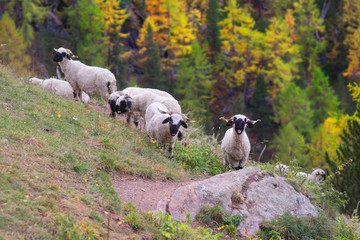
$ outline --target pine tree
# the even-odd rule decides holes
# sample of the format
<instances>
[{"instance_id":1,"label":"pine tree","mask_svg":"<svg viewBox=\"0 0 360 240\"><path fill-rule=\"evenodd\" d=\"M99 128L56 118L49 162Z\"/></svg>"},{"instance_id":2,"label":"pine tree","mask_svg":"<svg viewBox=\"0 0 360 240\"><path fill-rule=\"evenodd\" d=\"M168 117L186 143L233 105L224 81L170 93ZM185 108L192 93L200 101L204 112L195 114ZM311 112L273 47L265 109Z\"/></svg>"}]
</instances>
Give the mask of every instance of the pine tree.
<instances>
[{"instance_id":1,"label":"pine tree","mask_svg":"<svg viewBox=\"0 0 360 240\"><path fill-rule=\"evenodd\" d=\"M210 90L213 83L210 79L210 72L211 68L206 58L206 55L203 51L199 43L195 41L192 46L192 51L190 55L181 62L177 75L176 87L175 91L180 97L180 102L182 106L184 106L185 111L191 111L192 116L191 117L196 119L200 124L205 122L208 119L210 119L209 105L210 95Z\"/></svg>"},{"instance_id":2,"label":"pine tree","mask_svg":"<svg viewBox=\"0 0 360 240\"><path fill-rule=\"evenodd\" d=\"M253 114L252 118L255 119L261 119L263 123L259 125L254 131L262 134L259 134L261 140L268 139L269 139L272 133L271 132L274 126L272 125L274 125L272 121L273 115L274 114L272 108L271 104L268 99L266 101L267 96L266 85L262 74L259 74L254 88L254 92L253 96L251 100L251 105L253 110Z\"/></svg>"},{"instance_id":3,"label":"pine tree","mask_svg":"<svg viewBox=\"0 0 360 240\"><path fill-rule=\"evenodd\" d=\"M282 125L285 125L291 122L293 126L297 131L305 136L306 140L309 140L313 131L313 125L312 120L313 112L310 106L310 102L305 91L293 83L291 83L279 96L279 104L274 106L276 113L275 121L276 121Z\"/></svg>"},{"instance_id":4,"label":"pine tree","mask_svg":"<svg viewBox=\"0 0 360 240\"><path fill-rule=\"evenodd\" d=\"M106 48L103 43L106 42L106 38L103 35L107 26L103 20L103 14L97 4L95 4L94 0L79 0L74 8L68 8L68 19L70 23L70 30L72 38L72 46L75 46L75 49L71 49L80 59L83 62L90 65L102 66L106 66L107 55L106 52Z\"/></svg>"},{"instance_id":5,"label":"pine tree","mask_svg":"<svg viewBox=\"0 0 360 240\"><path fill-rule=\"evenodd\" d=\"M337 190L341 192L346 192L349 197L349 201L347 204L345 209L347 213L351 214L356 207L360 199L360 173L359 175L360 169L360 119L354 119L348 121L348 129L344 131L341 137L342 142L339 147L337 151L337 159L341 161L341 166L337 166L333 159L332 161L326 153L326 160L329 164L334 175L332 182ZM359 105L356 112L360 112L360 107Z\"/></svg>"},{"instance_id":6,"label":"pine tree","mask_svg":"<svg viewBox=\"0 0 360 240\"><path fill-rule=\"evenodd\" d=\"M26 54L26 43L22 32L15 27L15 23L7 12L5 12L2 17L0 21L0 44L5 44L0 47L0 63L8 65L20 72L27 69L30 64L30 56Z\"/></svg>"},{"instance_id":7,"label":"pine tree","mask_svg":"<svg viewBox=\"0 0 360 240\"><path fill-rule=\"evenodd\" d=\"M282 125L279 131L279 135L275 137L271 144L271 149L276 149L275 158L282 163L287 164L293 162L303 167L307 166L307 159L305 155L306 146L304 137L302 135L294 126L291 122L284 125Z\"/></svg>"},{"instance_id":8,"label":"pine tree","mask_svg":"<svg viewBox=\"0 0 360 240\"><path fill-rule=\"evenodd\" d=\"M209 0L208 7L206 14L207 29L206 36L207 34L207 39L211 48L215 55L220 52L221 49L220 32L218 24L219 14L219 8L217 0Z\"/></svg>"},{"instance_id":9,"label":"pine tree","mask_svg":"<svg viewBox=\"0 0 360 240\"><path fill-rule=\"evenodd\" d=\"M148 25L147 34L145 37L145 59L143 63L144 75L145 79L144 80L144 87L158 88L162 90L169 90L167 85L165 76L161 73L161 60L159 52L159 48L155 41L154 42L154 37L151 25Z\"/></svg>"},{"instance_id":10,"label":"pine tree","mask_svg":"<svg viewBox=\"0 0 360 240\"><path fill-rule=\"evenodd\" d=\"M319 124L323 123L328 116L333 113L337 113L339 104L337 97L334 93L329 83L328 77L325 76L321 69L317 67L312 73L312 86L309 86L308 91L307 89L307 94L311 102L311 107L314 112L312 120L316 128Z\"/></svg>"},{"instance_id":11,"label":"pine tree","mask_svg":"<svg viewBox=\"0 0 360 240\"><path fill-rule=\"evenodd\" d=\"M35 33L33 25L36 24L41 24L45 19L49 11L49 7L45 7L41 6L43 2L40 0L12 0L8 3L7 8L11 16L15 19L15 23L17 27L21 27L22 32L25 40L26 45L29 46L34 38L35 37Z\"/></svg>"}]
</instances>

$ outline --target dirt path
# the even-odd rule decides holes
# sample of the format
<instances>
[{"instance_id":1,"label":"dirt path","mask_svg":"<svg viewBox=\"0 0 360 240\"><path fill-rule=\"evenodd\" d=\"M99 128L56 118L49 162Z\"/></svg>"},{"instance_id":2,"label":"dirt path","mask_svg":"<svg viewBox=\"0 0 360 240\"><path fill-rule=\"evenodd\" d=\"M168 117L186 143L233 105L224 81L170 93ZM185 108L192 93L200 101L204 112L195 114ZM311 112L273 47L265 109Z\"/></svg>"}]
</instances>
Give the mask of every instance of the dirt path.
<instances>
[{"instance_id":1,"label":"dirt path","mask_svg":"<svg viewBox=\"0 0 360 240\"><path fill-rule=\"evenodd\" d=\"M179 182L174 181L170 180L154 180L144 179L140 177L128 174L115 174L112 176L112 180L114 187L123 203L131 201L136 205L139 210L146 212L157 209L157 203L162 199L168 196L174 192L178 187L183 186L195 181L199 181L204 179L207 177L205 176L198 177L198 176ZM96 111L108 115L110 114L110 109L92 102L89 102L89 105ZM125 116L116 114L116 118L120 121L126 121Z\"/></svg>"},{"instance_id":2,"label":"dirt path","mask_svg":"<svg viewBox=\"0 0 360 240\"><path fill-rule=\"evenodd\" d=\"M199 181L205 179L205 177L196 177L180 182L169 180L155 180L143 179L139 177L127 174L117 174L112 176L114 187L123 203L131 201L137 206L139 210L146 212L156 210L158 202L162 199L168 196L174 192L178 187L183 186L195 181Z\"/></svg>"}]
</instances>

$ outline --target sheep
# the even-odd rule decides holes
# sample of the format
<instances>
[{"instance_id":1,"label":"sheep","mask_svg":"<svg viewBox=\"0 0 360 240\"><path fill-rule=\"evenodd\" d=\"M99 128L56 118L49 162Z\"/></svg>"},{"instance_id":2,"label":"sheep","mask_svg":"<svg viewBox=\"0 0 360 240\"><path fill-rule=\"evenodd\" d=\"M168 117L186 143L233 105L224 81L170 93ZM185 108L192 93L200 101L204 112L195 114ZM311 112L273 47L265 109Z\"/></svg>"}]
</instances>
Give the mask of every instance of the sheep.
<instances>
[{"instance_id":1,"label":"sheep","mask_svg":"<svg viewBox=\"0 0 360 240\"><path fill-rule=\"evenodd\" d=\"M147 107L145 115L146 130L150 137L154 139L161 145L169 145L168 148L169 157L173 157L173 151L174 145L178 137L177 136L179 132L181 127L187 128L188 127L182 116L180 114L169 111L167 107L163 103L154 102ZM167 127L163 124L168 124L169 127Z\"/></svg>"},{"instance_id":2,"label":"sheep","mask_svg":"<svg viewBox=\"0 0 360 240\"><path fill-rule=\"evenodd\" d=\"M227 167L237 170L244 168L245 165L249 157L250 149L251 148L249 139L245 131L246 127L252 128L255 124L261 120L250 120L245 115L237 114L229 119L225 119L223 116L219 119L226 121L226 126L234 126L227 130L221 144L221 147Z\"/></svg>"},{"instance_id":3,"label":"sheep","mask_svg":"<svg viewBox=\"0 0 360 240\"><path fill-rule=\"evenodd\" d=\"M35 85L40 87L44 90L51 92L55 94L69 99L73 99L74 98L74 94L73 90L71 86L68 82L61 80L53 78L45 79L41 79L34 77L29 79L29 82ZM90 98L86 93L82 93L82 97L81 99L83 103L88 103L88 102Z\"/></svg>"},{"instance_id":4,"label":"sheep","mask_svg":"<svg viewBox=\"0 0 360 240\"><path fill-rule=\"evenodd\" d=\"M293 174L297 176L298 177L302 177L308 179L306 180L310 180L315 183L319 183L325 181L326 179L326 174L324 170L320 168L316 168L312 173L298 172ZM289 166L283 164L279 164L275 166L276 167L274 168L279 170L281 174L289 173L290 172L294 172L293 170L289 170Z\"/></svg>"},{"instance_id":5,"label":"sheep","mask_svg":"<svg viewBox=\"0 0 360 240\"><path fill-rule=\"evenodd\" d=\"M326 179L326 174L324 170L320 168L316 168L318 169L312 170L314 171L308 174L303 172L299 172L295 175L299 177L304 177L308 179L306 180L311 180L313 182L317 184L317 183L324 182Z\"/></svg>"},{"instance_id":6,"label":"sheep","mask_svg":"<svg viewBox=\"0 0 360 240\"><path fill-rule=\"evenodd\" d=\"M109 103L111 110L111 115L114 116L116 111L118 114L127 113L127 122L129 122L131 117L135 112L139 112L141 117L145 117L145 112L147 108L151 103L155 102L159 102L163 104L167 107L169 111L181 114L181 108L177 100L171 95L165 92L156 89L146 88L133 88L131 87L111 94L109 98ZM138 127L139 116L138 116L133 119L135 124ZM190 121L185 114L182 114L183 118Z\"/></svg>"},{"instance_id":7,"label":"sheep","mask_svg":"<svg viewBox=\"0 0 360 240\"><path fill-rule=\"evenodd\" d=\"M53 54L53 60L59 64L62 71L65 75L65 79L69 82L72 87L74 91L74 96L75 100L81 99L82 91L90 95L95 95L100 96L107 102L110 94L116 91L116 80L114 74L107 69L93 66L89 66L84 64L79 61L72 60L72 57L76 57L70 50L62 47L58 49L54 49Z\"/></svg>"}]
</instances>

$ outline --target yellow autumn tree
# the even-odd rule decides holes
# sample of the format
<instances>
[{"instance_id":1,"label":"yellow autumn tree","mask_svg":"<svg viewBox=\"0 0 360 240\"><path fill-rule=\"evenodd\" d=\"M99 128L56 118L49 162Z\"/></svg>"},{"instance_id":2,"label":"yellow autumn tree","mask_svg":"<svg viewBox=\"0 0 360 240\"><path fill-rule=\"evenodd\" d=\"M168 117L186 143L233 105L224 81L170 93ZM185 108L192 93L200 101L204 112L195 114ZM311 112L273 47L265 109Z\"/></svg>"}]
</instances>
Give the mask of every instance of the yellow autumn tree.
<instances>
[{"instance_id":1,"label":"yellow autumn tree","mask_svg":"<svg viewBox=\"0 0 360 240\"><path fill-rule=\"evenodd\" d=\"M25 39L21 30L17 29L13 20L7 12L5 12L0 20L0 64L4 64L8 65L13 68L18 72L25 71L29 66L31 61L30 56L26 54L26 43Z\"/></svg>"},{"instance_id":2,"label":"yellow autumn tree","mask_svg":"<svg viewBox=\"0 0 360 240\"><path fill-rule=\"evenodd\" d=\"M151 16L154 23L153 29L154 33L154 39L157 44L162 48L162 46L165 46L168 42L168 33L170 25L169 14L169 13L166 7L166 0L145 0L146 9L149 15L150 16ZM154 30L157 29L156 31Z\"/></svg>"},{"instance_id":3,"label":"yellow autumn tree","mask_svg":"<svg viewBox=\"0 0 360 240\"><path fill-rule=\"evenodd\" d=\"M359 42L360 36L360 28L357 28L353 34L352 37L347 39L347 44L349 48L348 57L349 64L348 67L343 74L345 76L351 79L353 79L360 83L360 40Z\"/></svg>"},{"instance_id":4,"label":"yellow autumn tree","mask_svg":"<svg viewBox=\"0 0 360 240\"><path fill-rule=\"evenodd\" d=\"M126 9L120 9L120 4L121 0L95 0L95 1L99 6L101 11L104 15L104 17L103 21L104 21L106 25L106 29L105 36L109 36L112 35L120 37L127 37L128 34L121 33L121 28L126 19L130 16L127 12L126 14ZM110 44L112 44L111 41Z\"/></svg>"},{"instance_id":5,"label":"yellow autumn tree","mask_svg":"<svg viewBox=\"0 0 360 240\"><path fill-rule=\"evenodd\" d=\"M256 78L259 70L257 66L261 58L262 54L258 46L263 40L263 35L260 33L254 30L255 23L251 16L250 12L243 9L238 6L236 0L229 0L223 10L224 16L225 16L223 20L219 22L222 45L222 50L227 56L234 71L234 77L231 83L232 87L240 86L245 83L251 77Z\"/></svg>"},{"instance_id":6,"label":"yellow autumn tree","mask_svg":"<svg viewBox=\"0 0 360 240\"><path fill-rule=\"evenodd\" d=\"M269 93L272 100L276 102L278 94L288 87L288 85L297 78L299 70L298 64L301 62L299 45L295 44L292 38L292 29L288 27L291 23L286 23L281 17L270 19L270 24L264 36L265 40L264 57L266 59L267 65L264 71L264 77L267 83ZM291 17L287 15L288 16L287 20Z\"/></svg>"},{"instance_id":7,"label":"yellow autumn tree","mask_svg":"<svg viewBox=\"0 0 360 240\"><path fill-rule=\"evenodd\" d=\"M190 21L187 15L185 1L183 0L166 0L166 7L169 13L170 21L169 37L169 41L166 49L170 51L174 56L173 60L170 64L177 64L180 62L181 58L191 53L192 44L196 38L196 30Z\"/></svg>"}]
</instances>

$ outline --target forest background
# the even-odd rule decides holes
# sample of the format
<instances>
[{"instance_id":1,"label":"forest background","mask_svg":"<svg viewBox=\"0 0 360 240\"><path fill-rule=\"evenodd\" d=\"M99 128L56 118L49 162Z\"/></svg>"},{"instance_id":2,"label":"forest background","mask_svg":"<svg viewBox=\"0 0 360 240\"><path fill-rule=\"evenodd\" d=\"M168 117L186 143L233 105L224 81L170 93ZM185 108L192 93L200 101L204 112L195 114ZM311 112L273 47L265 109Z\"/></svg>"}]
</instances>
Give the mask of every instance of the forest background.
<instances>
[{"instance_id":1,"label":"forest background","mask_svg":"<svg viewBox=\"0 0 360 240\"><path fill-rule=\"evenodd\" d=\"M156 88L170 92L179 100L182 107L207 133L221 138L225 128L218 119L222 116L229 117L240 112L252 119L261 119L262 123L250 131L254 159L263 162L271 160L289 164L295 164L305 168L320 167L336 171L356 158L341 158L337 151L344 140L340 136L346 132L350 121L359 121L357 106L360 100L360 22L360 1L354 0L262 0L55 0L0 0L0 60L3 65L9 64L19 72L30 71L35 75L44 78L56 75L56 65L52 60L52 48L67 47L84 63L108 68L116 75L118 90L131 86Z\"/></svg>"}]
</instances>

